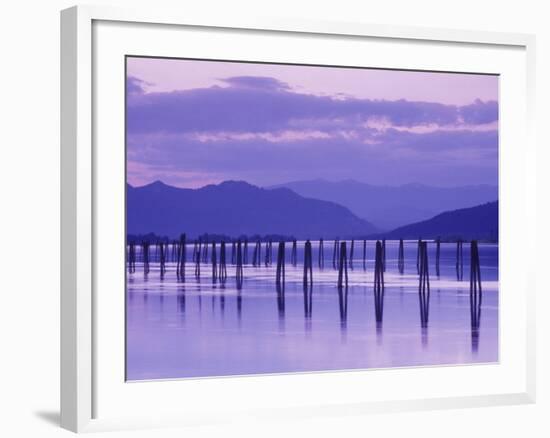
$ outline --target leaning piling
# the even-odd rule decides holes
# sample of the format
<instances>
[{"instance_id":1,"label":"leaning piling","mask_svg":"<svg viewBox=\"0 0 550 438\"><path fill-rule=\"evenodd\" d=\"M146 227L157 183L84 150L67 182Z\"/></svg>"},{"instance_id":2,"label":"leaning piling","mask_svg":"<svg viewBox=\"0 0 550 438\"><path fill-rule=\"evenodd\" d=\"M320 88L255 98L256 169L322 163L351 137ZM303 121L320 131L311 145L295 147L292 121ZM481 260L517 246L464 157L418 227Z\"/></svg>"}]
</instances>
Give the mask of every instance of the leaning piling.
<instances>
[{"instance_id":1,"label":"leaning piling","mask_svg":"<svg viewBox=\"0 0 550 438\"><path fill-rule=\"evenodd\" d=\"M340 244L338 239L336 239L334 240L333 251L333 259L332 257L333 263L333 267L334 269L338 269L339 255L339 246Z\"/></svg>"}]
</instances>

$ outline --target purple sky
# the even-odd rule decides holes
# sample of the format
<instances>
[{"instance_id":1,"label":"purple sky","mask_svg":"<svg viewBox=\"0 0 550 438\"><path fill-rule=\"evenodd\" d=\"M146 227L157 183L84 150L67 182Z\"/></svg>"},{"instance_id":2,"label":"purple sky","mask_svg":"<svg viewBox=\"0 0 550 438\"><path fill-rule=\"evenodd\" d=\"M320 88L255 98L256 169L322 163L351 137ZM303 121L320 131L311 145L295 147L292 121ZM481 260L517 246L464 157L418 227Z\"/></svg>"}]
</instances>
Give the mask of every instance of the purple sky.
<instances>
[{"instance_id":1,"label":"purple sky","mask_svg":"<svg viewBox=\"0 0 550 438\"><path fill-rule=\"evenodd\" d=\"M352 179L379 185L415 183L443 186L498 183L498 76L397 71L142 58L127 58L127 127L128 183L141 186L157 179L181 187L197 187L230 179L244 180L261 186L315 178L334 180Z\"/></svg>"}]
</instances>

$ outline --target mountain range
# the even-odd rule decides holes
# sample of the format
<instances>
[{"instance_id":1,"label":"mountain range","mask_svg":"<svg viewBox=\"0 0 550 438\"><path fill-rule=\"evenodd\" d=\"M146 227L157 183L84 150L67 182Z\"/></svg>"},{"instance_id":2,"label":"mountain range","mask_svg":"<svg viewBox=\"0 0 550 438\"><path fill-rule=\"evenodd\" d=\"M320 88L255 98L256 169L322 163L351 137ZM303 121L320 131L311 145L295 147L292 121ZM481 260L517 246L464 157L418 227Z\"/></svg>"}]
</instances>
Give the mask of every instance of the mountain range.
<instances>
[{"instance_id":1,"label":"mountain range","mask_svg":"<svg viewBox=\"0 0 550 438\"><path fill-rule=\"evenodd\" d=\"M342 238L368 235L380 231L366 220L358 217L347 208L330 201L306 198L287 188L265 189L240 181L226 181L216 185L210 185L197 189L188 189L173 187L159 181L140 187L127 186L127 233L133 235L153 234L175 238L184 232L191 238L208 233L235 237L244 236L276 234L301 238Z\"/></svg>"},{"instance_id":2,"label":"mountain range","mask_svg":"<svg viewBox=\"0 0 550 438\"><path fill-rule=\"evenodd\" d=\"M498 240L498 200L478 206L446 212L438 215L428 220L407 225L385 233L372 237L392 239L434 239L439 237L445 240L453 240L461 238L469 240L473 239L486 240Z\"/></svg>"},{"instance_id":3,"label":"mountain range","mask_svg":"<svg viewBox=\"0 0 550 438\"><path fill-rule=\"evenodd\" d=\"M307 239L357 238L418 239L440 238L445 239L477 239L494 240L498 238L498 201L484 203L473 207L453 209L436 215L426 220L418 221L387 231L381 230L365 219L360 218L345 207L334 202L309 198L302 196L287 188L261 188L242 181L228 181L196 189L178 188L157 181L141 187L127 186L127 233L134 236L151 234L175 238L185 232L189 238L195 238L204 234L226 236L231 238L274 235Z\"/></svg>"},{"instance_id":4,"label":"mountain range","mask_svg":"<svg viewBox=\"0 0 550 438\"><path fill-rule=\"evenodd\" d=\"M442 212L475 206L498 199L498 187L490 185L473 185L454 187L436 187L419 184L409 184L398 186L376 186L352 180L334 182L321 179L298 181L267 187L271 188L288 188L301 196L334 202L347 208L360 218L365 218L380 230L392 230L401 226L429 219Z\"/></svg>"}]
</instances>

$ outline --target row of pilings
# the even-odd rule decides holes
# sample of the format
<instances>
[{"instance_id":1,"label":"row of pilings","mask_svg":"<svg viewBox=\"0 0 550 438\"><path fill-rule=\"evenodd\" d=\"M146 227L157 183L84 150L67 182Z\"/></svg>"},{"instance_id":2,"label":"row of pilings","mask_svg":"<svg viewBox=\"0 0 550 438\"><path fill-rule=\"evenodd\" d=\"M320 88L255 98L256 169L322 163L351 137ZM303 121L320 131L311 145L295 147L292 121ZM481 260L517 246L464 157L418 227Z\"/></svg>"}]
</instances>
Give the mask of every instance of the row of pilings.
<instances>
[{"instance_id":1,"label":"row of pilings","mask_svg":"<svg viewBox=\"0 0 550 438\"><path fill-rule=\"evenodd\" d=\"M145 275L150 272L151 254L152 250L159 265L161 278L165 275L168 261L175 262L177 278L181 281L185 282L186 250L188 244L185 233L178 240L171 243L165 242L150 243L146 241L139 243L129 242L127 246L127 264L129 273L135 273L139 254ZM207 243L197 239L192 245L192 260L195 277L201 278L201 264L211 263L211 282L224 284L227 278L227 266L226 243L222 241L218 246L216 242ZM338 288L348 285L348 268L352 270L355 248L355 240L351 240L348 254L348 242L334 239L333 264L338 273ZM244 278L243 266L247 264L247 255L248 241L231 241L231 264L236 266L237 283L240 287ZM304 245L304 267L303 278L305 283L313 283L313 253L311 241L307 240ZM427 269L427 241L418 240L416 265L417 273L421 278L425 276L424 269ZM278 283L284 283L285 269L285 242L281 241L278 246L276 277ZM376 241L375 276L377 267L386 272L386 240ZM464 269L463 252L463 241L456 241L456 279L462 282ZM262 241L255 241L252 258L252 265L259 268L262 264ZM400 274L405 272L404 241L400 239L398 249L397 267ZM440 276L441 242L439 238L435 242L435 274ZM272 240L265 243L263 261L266 267L272 265ZM290 264L297 267L297 240L291 240ZM324 241L320 238L318 264L322 270L324 264ZM362 261L366 270L366 240L363 240ZM472 264L475 256L479 257L477 242L472 247ZM470 276L477 275L475 271Z\"/></svg>"},{"instance_id":2,"label":"row of pilings","mask_svg":"<svg viewBox=\"0 0 550 438\"><path fill-rule=\"evenodd\" d=\"M171 246L166 242L151 244L147 242L129 242L127 246L127 264L129 273L135 273L139 252L145 274L150 271L151 255L152 250L159 264L161 279L165 275L167 262L169 258L176 263L176 275L180 281L185 282L186 252L187 242L186 235L182 234ZM218 246L216 242L206 243L194 241L192 258L195 276L200 279L202 266L210 249L211 277L213 284L220 283L223 287L227 279L226 243L222 241ZM470 302L472 338L472 347L477 350L479 341L479 329L481 317L482 288L478 242L474 240L470 244ZM347 315L347 298L349 282L348 268L352 268L353 264L350 260L353 256L355 245L352 239L348 254L347 241L334 240L333 262L338 272L337 284L341 321L345 322ZM419 240L417 250L418 295L419 299L421 328L427 328L429 320L430 286L430 276L428 258L428 242ZM381 326L383 317L386 259L386 248L385 241L377 241L375 248L374 273L374 299L376 323ZM306 317L311 317L312 311L313 267L313 251L311 241L307 240L304 245L303 283L304 295L304 310ZM284 299L286 267L286 252L285 241L280 241L277 246L276 269L276 283L279 313L284 315ZM231 261L235 267L237 290L243 288L247 241L231 242ZM456 243L456 270L457 280L463 281L463 241L459 239ZM404 243L402 238L399 242L397 265L399 273L404 274ZM441 242L438 238L435 242L435 264L436 276L440 275ZM261 242L256 241L252 261L253 266L261 266ZM264 262L266 266L271 265L272 241L265 243ZM297 240L292 240L290 263L295 266L297 262ZM324 240L319 241L319 266L323 265ZM362 260L366 260L366 244L364 240Z\"/></svg>"},{"instance_id":3,"label":"row of pilings","mask_svg":"<svg viewBox=\"0 0 550 438\"><path fill-rule=\"evenodd\" d=\"M135 242L129 242L127 246L127 261L129 273L135 273L139 253L145 274L150 271L152 247L155 252L155 258L159 263L161 275L166 272L166 263L170 261L175 262L178 278L185 279L186 250L187 244L186 235L182 234L179 240L171 243L163 242L151 243L144 241L139 244ZM209 244L200 240L193 241L192 261L195 265L195 275L200 277L201 269L199 265L211 262L217 264L217 252L215 241ZM247 265L248 241L232 241L231 246L231 265ZM335 239L333 251L333 268L338 271L343 270L341 249L347 246L347 242ZM463 253L463 241L459 239L456 243L456 277L458 281L462 281L464 268ZM262 244L258 240L253 247L252 266L258 267L262 265ZM397 266L399 273L403 274L405 266L404 247L402 238L399 242ZM263 262L266 267L271 266L272 262L272 240L265 243ZM436 239L435 271L436 275L440 276L440 266L441 240ZM349 268L353 269L354 264L355 240L351 240L349 254L344 257ZM226 271L226 243L221 241L220 248L220 269ZM319 239L318 264L319 268L324 268L324 240ZM290 261L293 266L297 266L297 241L293 239L290 257ZM383 270L386 271L386 240L381 240L381 261ZM418 240L417 249L417 260L416 264L417 272L420 276L420 256L422 240ZM362 262L364 270L366 270L367 255L366 248L366 240L363 240ZM237 249L240 245L242 256L238 264L237 255ZM219 272L212 270L215 281L220 277ZM171 246L171 255L169 252L170 244Z\"/></svg>"}]
</instances>

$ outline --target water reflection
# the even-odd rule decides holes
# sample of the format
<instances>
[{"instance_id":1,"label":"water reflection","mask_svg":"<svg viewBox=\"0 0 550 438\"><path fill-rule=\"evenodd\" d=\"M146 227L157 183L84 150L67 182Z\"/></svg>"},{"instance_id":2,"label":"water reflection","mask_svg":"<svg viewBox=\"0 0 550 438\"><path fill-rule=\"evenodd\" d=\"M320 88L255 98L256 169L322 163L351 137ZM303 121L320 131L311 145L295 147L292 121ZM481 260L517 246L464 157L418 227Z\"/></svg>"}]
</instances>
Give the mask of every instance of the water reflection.
<instances>
[{"instance_id":1,"label":"water reflection","mask_svg":"<svg viewBox=\"0 0 550 438\"><path fill-rule=\"evenodd\" d=\"M341 327L344 331L347 327L348 302L348 292L349 288L346 284L346 286L338 288L339 308L340 319Z\"/></svg>"},{"instance_id":2,"label":"water reflection","mask_svg":"<svg viewBox=\"0 0 550 438\"><path fill-rule=\"evenodd\" d=\"M177 264L166 263L166 271L161 278L156 262L151 261L149 275L144 275L139 260L133 272L128 274L128 379L300 371L494 361L498 359L498 306L496 258L486 260L480 271L484 278L483 307L477 286L456 281L456 246L441 244L440 277L426 278L418 274L414 261L417 249L405 245L405 270L400 274L397 264L398 246L388 242L386 265L381 241L378 268L374 257L368 270L350 269L347 280L345 267L350 267L349 261L340 264L340 258L347 255L341 240L334 245L337 249L337 268L308 270L304 281L304 254L297 248L297 266L280 266L278 283L276 264L241 265L241 281L223 281L219 271L221 248L211 249L208 261L204 262L204 248L201 244L200 261L203 278L195 277L196 263L187 263L186 272L178 274ZM209 280L213 254L218 251L217 265L218 281L214 286ZM437 299L430 303L430 281L437 290ZM235 263L244 257L242 244L240 257L235 244ZM203 310L202 299L210 299L211 303ZM375 254L377 245L373 242L368 253ZM463 261L469 271L470 263L469 257ZM239 272L236 265L231 267L231 274ZM481 330L484 334L483 346L479 342ZM356 245L354 252L361 257L361 250ZM422 272L422 256L417 270ZM340 274L342 287L337 287ZM319 256L314 246L313 255ZM428 243L426 255L431 251Z\"/></svg>"},{"instance_id":3,"label":"water reflection","mask_svg":"<svg viewBox=\"0 0 550 438\"><path fill-rule=\"evenodd\" d=\"M313 288L313 284L311 283L304 283L303 286L304 309L304 314L305 318L311 318L312 316L312 302Z\"/></svg>"}]
</instances>

